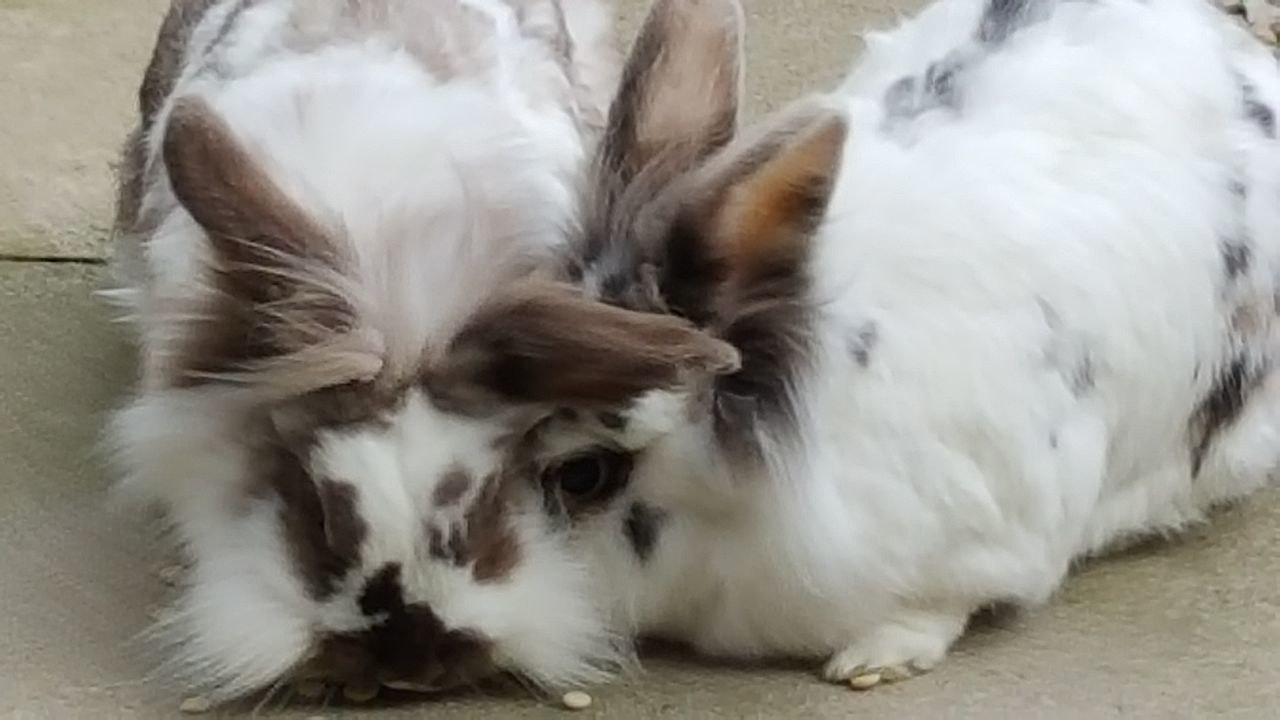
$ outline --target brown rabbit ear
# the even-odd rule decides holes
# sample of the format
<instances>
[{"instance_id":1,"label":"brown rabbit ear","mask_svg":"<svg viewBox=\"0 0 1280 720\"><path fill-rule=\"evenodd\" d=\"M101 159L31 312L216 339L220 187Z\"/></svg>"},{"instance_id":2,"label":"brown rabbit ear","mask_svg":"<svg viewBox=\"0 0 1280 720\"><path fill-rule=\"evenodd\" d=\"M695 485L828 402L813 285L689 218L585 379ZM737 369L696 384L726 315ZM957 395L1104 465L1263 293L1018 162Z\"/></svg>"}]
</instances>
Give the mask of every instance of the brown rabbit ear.
<instances>
[{"instance_id":1,"label":"brown rabbit ear","mask_svg":"<svg viewBox=\"0 0 1280 720\"><path fill-rule=\"evenodd\" d=\"M727 143L736 131L742 83L742 12L737 0L655 0L626 62L618 92L611 109L602 154L606 170L620 175L625 182L657 161L674 174L693 168L696 163Z\"/></svg>"},{"instance_id":2,"label":"brown rabbit ear","mask_svg":"<svg viewBox=\"0 0 1280 720\"><path fill-rule=\"evenodd\" d=\"M349 375L366 376L378 368L376 341L356 334L356 309L345 289L342 244L280 189L220 116L203 99L188 97L177 101L168 119L161 150L175 197L207 235L211 247L217 306L203 313L175 364L179 384L197 384L219 376L257 374L262 381L273 369L289 368L275 379L305 389L314 385L341 381Z\"/></svg>"},{"instance_id":3,"label":"brown rabbit ear","mask_svg":"<svg viewBox=\"0 0 1280 720\"><path fill-rule=\"evenodd\" d=\"M525 281L479 311L456 336L443 359L428 371L427 386L435 400L456 411L475 412L499 402L609 407L622 404L648 390L676 385L684 371L723 373L735 371L740 361L736 349L675 317L630 311L587 298L572 288L540 281Z\"/></svg>"}]
</instances>

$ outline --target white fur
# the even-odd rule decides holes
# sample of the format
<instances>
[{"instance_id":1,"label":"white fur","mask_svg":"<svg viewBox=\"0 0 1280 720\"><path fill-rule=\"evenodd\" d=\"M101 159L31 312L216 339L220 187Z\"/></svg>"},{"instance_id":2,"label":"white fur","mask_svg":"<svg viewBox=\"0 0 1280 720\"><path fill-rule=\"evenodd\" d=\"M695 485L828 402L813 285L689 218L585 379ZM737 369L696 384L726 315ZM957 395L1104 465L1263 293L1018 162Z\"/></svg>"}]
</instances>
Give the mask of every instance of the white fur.
<instances>
[{"instance_id":1,"label":"white fur","mask_svg":"<svg viewBox=\"0 0 1280 720\"><path fill-rule=\"evenodd\" d=\"M1201 0L1043 2L1051 16L1017 31L1003 47L985 53L974 46L981 0L942 0L896 30L880 34L833 101L844 108L852 128L833 202L815 244L813 291L820 306L818 367L800 382L800 446L771 448L764 471L749 477L715 451L710 427L688 424L672 409L677 427L641 448L631 493L668 513L654 556L642 567L619 537L620 513L603 520L591 545L600 591L613 598L631 632L669 635L710 653L737 656L791 654L831 656L827 676L843 680L870 669L909 673L938 663L973 611L994 602L1040 603L1058 588L1074 561L1132 537L1174 531L1200 520L1209 508L1262 486L1280 461L1280 379L1270 373L1239 418L1214 442L1198 478L1188 468L1188 419L1230 356L1229 313L1239 303L1262 310L1251 350L1275 363L1280 348L1272 297L1280 260L1280 145L1245 118L1236 70L1272 109L1280 99L1280 76L1270 55ZM911 117L886 120L887 88L953 53L965 59L960 110L930 107ZM1235 177L1249 186L1245 228L1254 248L1252 269L1228 287L1220 243L1242 220L1226 185ZM870 322L878 332L867 367L860 367L848 344ZM1088 360L1094 386L1076 397L1065 371Z\"/></svg>"},{"instance_id":2,"label":"white fur","mask_svg":"<svg viewBox=\"0 0 1280 720\"><path fill-rule=\"evenodd\" d=\"M472 591L464 569L419 563L425 541L420 520L434 485L453 465L492 462L493 427L457 422L414 392L388 427L322 437L311 462L357 487L359 511L369 526L368 548L344 591L323 605L308 598L293 568L279 528L278 499L251 486L256 476L242 438L246 414L269 400L232 387L177 390L164 386L172 349L209 291L210 248L200 229L175 199L163 170L161 151L167 116L178 97L199 96L226 122L279 186L318 222L341 231L357 264L351 275L332 279L356 305L381 363L401 373L411 373L520 260L545 256L562 244L583 162L592 143L592 118L602 116L614 66L605 8L594 0L562 2L576 62L567 69L547 42L518 28L515 5L544 13L550 1L458 0L425 4L386 0L387 12L407 14L391 33L350 37L307 26L319 45L289 44L294 12L325 18L330 10L310 0L264 0L249 4L229 26L235 0L217 4L194 30L182 74L147 140L150 159L142 215L158 219L155 231L140 239L146 267L119 293L140 333L143 356L142 392L112 427L129 494L164 505L194 563L192 586L163 634L177 645L173 671L181 680L225 698L267 686L308 658L321 634L362 629L368 623L354 603L363 577L388 562L404 563L407 600L429 602L449 627L478 627L492 637L500 662L525 669L538 682L570 682L594 676L593 664L612 648L590 608L562 617L550 611L570 607L584 578L581 565L552 551L534 553L508 583ZM450 78L435 75L398 43L425 17L422 33L471 43L441 50L463 69ZM512 604L526 609L523 618L503 613ZM525 529L526 543L538 543L536 531Z\"/></svg>"}]
</instances>

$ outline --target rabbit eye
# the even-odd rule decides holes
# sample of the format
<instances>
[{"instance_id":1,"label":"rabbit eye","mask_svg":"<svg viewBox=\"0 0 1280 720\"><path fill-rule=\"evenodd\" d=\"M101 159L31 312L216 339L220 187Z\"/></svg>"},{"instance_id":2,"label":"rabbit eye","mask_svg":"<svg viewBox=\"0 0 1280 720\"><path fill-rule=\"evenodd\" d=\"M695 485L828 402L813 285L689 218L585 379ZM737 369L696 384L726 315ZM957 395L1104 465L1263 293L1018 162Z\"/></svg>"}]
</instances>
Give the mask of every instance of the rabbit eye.
<instances>
[{"instance_id":1,"label":"rabbit eye","mask_svg":"<svg viewBox=\"0 0 1280 720\"><path fill-rule=\"evenodd\" d=\"M609 450L600 450L588 454L578 455L557 463L546 470L543 477L543 486L556 493L571 512L578 511L607 502L625 487L631 470L631 460L629 455Z\"/></svg>"}]
</instances>

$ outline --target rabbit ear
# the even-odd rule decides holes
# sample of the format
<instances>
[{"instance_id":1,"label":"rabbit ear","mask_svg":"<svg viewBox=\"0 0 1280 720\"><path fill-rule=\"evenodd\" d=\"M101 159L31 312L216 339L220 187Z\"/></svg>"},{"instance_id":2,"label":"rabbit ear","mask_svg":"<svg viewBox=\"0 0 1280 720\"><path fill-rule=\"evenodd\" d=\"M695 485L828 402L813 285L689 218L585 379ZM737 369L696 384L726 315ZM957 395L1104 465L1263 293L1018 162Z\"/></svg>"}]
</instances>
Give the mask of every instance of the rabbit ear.
<instances>
[{"instance_id":1,"label":"rabbit ear","mask_svg":"<svg viewBox=\"0 0 1280 720\"><path fill-rule=\"evenodd\" d=\"M177 101L170 115L163 142L163 154L173 191L183 206L207 233L218 258L227 268L236 272L269 269L291 260L331 256L336 245L325 231L276 185L257 161L236 138L231 128L201 98L187 97Z\"/></svg>"},{"instance_id":2,"label":"rabbit ear","mask_svg":"<svg viewBox=\"0 0 1280 720\"><path fill-rule=\"evenodd\" d=\"M709 222L707 233L727 260L729 279L739 286L749 286L767 278L781 267L793 265L807 258L810 238L824 218L841 163L848 127L842 112L815 106L797 113L753 142L745 142L709 170L707 205L698 210Z\"/></svg>"},{"instance_id":3,"label":"rabbit ear","mask_svg":"<svg viewBox=\"0 0 1280 720\"><path fill-rule=\"evenodd\" d=\"M255 157L242 145L226 122L202 99L189 97L176 101L165 129L162 151L173 192L180 203L205 232L213 252L214 307L200 313L176 363L182 384L196 384L218 377L259 375L254 380L263 381L270 375L298 390L376 372L379 364L364 347L373 339L356 334L356 309L344 282L342 244L276 185Z\"/></svg>"},{"instance_id":4,"label":"rabbit ear","mask_svg":"<svg viewBox=\"0 0 1280 720\"><path fill-rule=\"evenodd\" d=\"M804 292L811 238L825 215L838 176L848 125L842 112L817 102L799 107L766 127L751 139L741 139L707 165L694 179L674 232L668 234L666 254L668 258L664 290L672 306L703 324L732 324L739 305L769 301L794 300L786 295Z\"/></svg>"},{"instance_id":5,"label":"rabbit ear","mask_svg":"<svg viewBox=\"0 0 1280 720\"><path fill-rule=\"evenodd\" d=\"M611 108L602 154L606 170L626 182L655 163L661 163L673 175L693 167L701 160L728 142L735 134L742 84L742 12L737 0L655 0L624 67L619 91Z\"/></svg>"},{"instance_id":6,"label":"rabbit ear","mask_svg":"<svg viewBox=\"0 0 1280 720\"><path fill-rule=\"evenodd\" d=\"M676 384L685 371L724 373L736 370L739 360L735 349L675 317L630 311L584 297L573 288L531 279L519 284L478 312L456 336L443 360L429 369L426 384L434 399L455 411L479 412L497 403L521 403L607 407L620 405L647 391Z\"/></svg>"}]
</instances>

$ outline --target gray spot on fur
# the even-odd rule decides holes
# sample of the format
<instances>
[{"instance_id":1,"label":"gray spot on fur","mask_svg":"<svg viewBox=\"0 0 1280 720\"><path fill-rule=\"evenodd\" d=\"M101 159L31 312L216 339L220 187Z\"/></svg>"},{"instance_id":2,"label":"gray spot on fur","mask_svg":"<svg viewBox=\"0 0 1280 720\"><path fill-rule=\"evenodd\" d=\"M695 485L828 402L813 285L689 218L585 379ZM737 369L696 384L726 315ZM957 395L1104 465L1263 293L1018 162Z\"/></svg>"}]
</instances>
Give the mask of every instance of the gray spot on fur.
<instances>
[{"instance_id":1,"label":"gray spot on fur","mask_svg":"<svg viewBox=\"0 0 1280 720\"><path fill-rule=\"evenodd\" d=\"M1071 377L1071 386L1073 394L1077 397L1081 397L1093 389L1096 383L1094 363L1091 356L1086 351L1081 357Z\"/></svg>"},{"instance_id":2,"label":"gray spot on fur","mask_svg":"<svg viewBox=\"0 0 1280 720\"><path fill-rule=\"evenodd\" d=\"M1241 240L1225 240L1221 245L1220 250L1223 258L1224 268L1228 280L1234 281L1244 275L1249 271L1252 261L1252 249L1247 243Z\"/></svg>"},{"instance_id":3,"label":"gray spot on fur","mask_svg":"<svg viewBox=\"0 0 1280 720\"><path fill-rule=\"evenodd\" d=\"M1261 132L1268 138L1276 138L1277 134L1275 111L1259 98L1256 86L1252 83L1242 79L1240 85L1245 116L1258 127Z\"/></svg>"},{"instance_id":4,"label":"gray spot on fur","mask_svg":"<svg viewBox=\"0 0 1280 720\"><path fill-rule=\"evenodd\" d=\"M914 115L916 110L916 86L917 82L915 77L908 76L899 79L889 86L884 95L885 114L889 118L898 118Z\"/></svg>"},{"instance_id":5,"label":"gray spot on fur","mask_svg":"<svg viewBox=\"0 0 1280 720\"><path fill-rule=\"evenodd\" d=\"M867 320L848 340L848 349L860 367L867 368L870 364L871 354L879 342L879 329L875 322Z\"/></svg>"},{"instance_id":6,"label":"gray spot on fur","mask_svg":"<svg viewBox=\"0 0 1280 720\"><path fill-rule=\"evenodd\" d=\"M987 0L977 31L977 41L986 46L998 46L1007 41L1016 31L1040 19L1043 14L1042 9L1044 3L1039 0Z\"/></svg>"},{"instance_id":7,"label":"gray spot on fur","mask_svg":"<svg viewBox=\"0 0 1280 720\"><path fill-rule=\"evenodd\" d=\"M657 542L661 527L665 520L666 513L643 502L636 502L631 507L624 521L624 533L638 559L643 563L651 557Z\"/></svg>"},{"instance_id":8,"label":"gray spot on fur","mask_svg":"<svg viewBox=\"0 0 1280 720\"><path fill-rule=\"evenodd\" d=\"M953 57L931 64L926 71L925 78L925 92L927 97L934 99L936 103L947 107L956 108L958 104L956 77L964 67L964 63Z\"/></svg>"},{"instance_id":9,"label":"gray spot on fur","mask_svg":"<svg viewBox=\"0 0 1280 720\"><path fill-rule=\"evenodd\" d=\"M1242 353L1221 368L1213 385L1197 406L1189 422L1190 448L1190 462L1193 475L1199 475L1205 458L1215 439L1236 421L1246 405L1251 394L1261 383L1267 371L1264 364Z\"/></svg>"}]
</instances>

